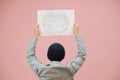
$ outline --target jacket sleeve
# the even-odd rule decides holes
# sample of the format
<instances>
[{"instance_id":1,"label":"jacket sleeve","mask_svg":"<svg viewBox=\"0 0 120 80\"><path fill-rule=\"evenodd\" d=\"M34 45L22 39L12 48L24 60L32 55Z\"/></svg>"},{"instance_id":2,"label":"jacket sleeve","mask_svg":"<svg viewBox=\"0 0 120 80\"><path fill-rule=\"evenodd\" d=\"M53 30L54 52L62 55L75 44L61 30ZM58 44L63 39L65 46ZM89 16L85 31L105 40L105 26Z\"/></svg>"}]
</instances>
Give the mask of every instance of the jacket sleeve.
<instances>
[{"instance_id":1,"label":"jacket sleeve","mask_svg":"<svg viewBox=\"0 0 120 80\"><path fill-rule=\"evenodd\" d=\"M45 65L44 65L40 62L38 60L36 56L35 55L35 49L37 41L35 38L32 38L29 45L27 53L27 60L30 66L34 72L38 75L40 71Z\"/></svg>"},{"instance_id":2,"label":"jacket sleeve","mask_svg":"<svg viewBox=\"0 0 120 80\"><path fill-rule=\"evenodd\" d=\"M80 37L76 37L77 44L78 48L78 54L73 61L68 63L66 66L68 68L69 68L72 73L75 74L79 69L85 60L87 52L86 51L85 44L84 44L82 36L78 36Z\"/></svg>"}]
</instances>

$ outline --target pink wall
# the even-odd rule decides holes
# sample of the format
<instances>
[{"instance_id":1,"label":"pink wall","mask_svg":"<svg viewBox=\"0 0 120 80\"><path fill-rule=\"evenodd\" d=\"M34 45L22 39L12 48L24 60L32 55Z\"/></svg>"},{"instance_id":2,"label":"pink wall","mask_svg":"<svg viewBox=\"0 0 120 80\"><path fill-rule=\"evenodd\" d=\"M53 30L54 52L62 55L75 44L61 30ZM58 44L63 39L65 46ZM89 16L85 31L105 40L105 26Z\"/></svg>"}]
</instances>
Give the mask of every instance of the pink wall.
<instances>
[{"instance_id":1,"label":"pink wall","mask_svg":"<svg viewBox=\"0 0 120 80\"><path fill-rule=\"evenodd\" d=\"M86 46L88 55L86 60L84 64L76 75L74 80L120 80L120 1L118 0L58 0L6 0L0 0L0 54L0 80L38 80L37 76L33 73L26 60L26 53L29 41L32 36L32 32L35 24L36 24L37 20L37 12L35 11L42 9L75 9L76 18L76 22L77 22L80 28L80 32L84 39ZM66 50L66 57L62 64L64 64L74 58L77 52L76 50L77 50L75 39L73 36L62 36L58 37L40 37L38 42L37 49L37 55L39 59L43 61L43 63L47 64L49 62L46 56L47 49L50 44L57 41L61 43L65 46Z\"/></svg>"}]
</instances>

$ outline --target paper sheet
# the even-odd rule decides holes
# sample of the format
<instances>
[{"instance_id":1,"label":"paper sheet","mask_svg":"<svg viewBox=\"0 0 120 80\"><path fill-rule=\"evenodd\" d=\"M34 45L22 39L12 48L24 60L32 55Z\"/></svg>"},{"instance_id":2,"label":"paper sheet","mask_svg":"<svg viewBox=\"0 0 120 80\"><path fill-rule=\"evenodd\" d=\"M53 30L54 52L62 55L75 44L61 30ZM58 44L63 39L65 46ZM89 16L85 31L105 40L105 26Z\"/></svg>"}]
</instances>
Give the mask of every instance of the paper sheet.
<instances>
[{"instance_id":1,"label":"paper sheet","mask_svg":"<svg viewBox=\"0 0 120 80\"><path fill-rule=\"evenodd\" d=\"M72 29L74 22L74 10L72 9L68 9L70 10L38 10L37 13L37 22L40 26L41 35L43 36L47 36L62 35L71 35L72 33Z\"/></svg>"}]
</instances>

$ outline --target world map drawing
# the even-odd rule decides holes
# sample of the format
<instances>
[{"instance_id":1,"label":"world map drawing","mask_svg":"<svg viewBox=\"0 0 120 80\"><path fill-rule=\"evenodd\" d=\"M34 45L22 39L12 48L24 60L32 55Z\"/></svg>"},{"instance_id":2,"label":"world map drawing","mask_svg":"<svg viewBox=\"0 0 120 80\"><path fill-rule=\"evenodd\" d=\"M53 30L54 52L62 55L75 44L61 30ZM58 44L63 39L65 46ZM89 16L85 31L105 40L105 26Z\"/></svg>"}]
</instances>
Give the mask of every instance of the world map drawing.
<instances>
[{"instance_id":1,"label":"world map drawing","mask_svg":"<svg viewBox=\"0 0 120 80\"><path fill-rule=\"evenodd\" d=\"M65 13L63 12L57 12L51 11L49 12L44 16L42 25L43 25L46 32L50 34L52 34L59 33L57 34L62 33L66 30L67 30L67 29L69 25L69 21Z\"/></svg>"},{"instance_id":2,"label":"world map drawing","mask_svg":"<svg viewBox=\"0 0 120 80\"><path fill-rule=\"evenodd\" d=\"M38 21L37 19L39 26L40 24L40 29L42 37L43 36L47 36L51 35L49 36L56 35L67 35L72 34L72 29L74 21L74 10L70 9L71 10L38 10L37 17Z\"/></svg>"}]
</instances>

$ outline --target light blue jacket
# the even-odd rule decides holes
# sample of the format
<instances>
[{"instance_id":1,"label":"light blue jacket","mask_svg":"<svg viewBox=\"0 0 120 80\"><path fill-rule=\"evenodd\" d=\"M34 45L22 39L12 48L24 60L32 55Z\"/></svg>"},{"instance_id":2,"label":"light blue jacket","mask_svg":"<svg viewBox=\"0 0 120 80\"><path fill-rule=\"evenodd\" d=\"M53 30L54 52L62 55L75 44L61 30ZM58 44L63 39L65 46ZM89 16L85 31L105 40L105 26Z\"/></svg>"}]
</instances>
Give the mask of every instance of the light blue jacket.
<instances>
[{"instance_id":1,"label":"light blue jacket","mask_svg":"<svg viewBox=\"0 0 120 80\"><path fill-rule=\"evenodd\" d=\"M76 37L77 44L78 48L78 54L72 62L67 62L69 63L65 65L67 66L62 66L62 64L60 62L56 61L52 61L49 66L47 66L43 64L40 62L39 61L35 55L35 49L37 41L35 38L32 38L30 42L27 54L27 59L29 64L34 72L36 73L40 80L74 80L73 78L75 74L79 69L85 60L86 56L86 51L85 44L84 44L82 36L78 36L80 37Z\"/></svg>"}]
</instances>

